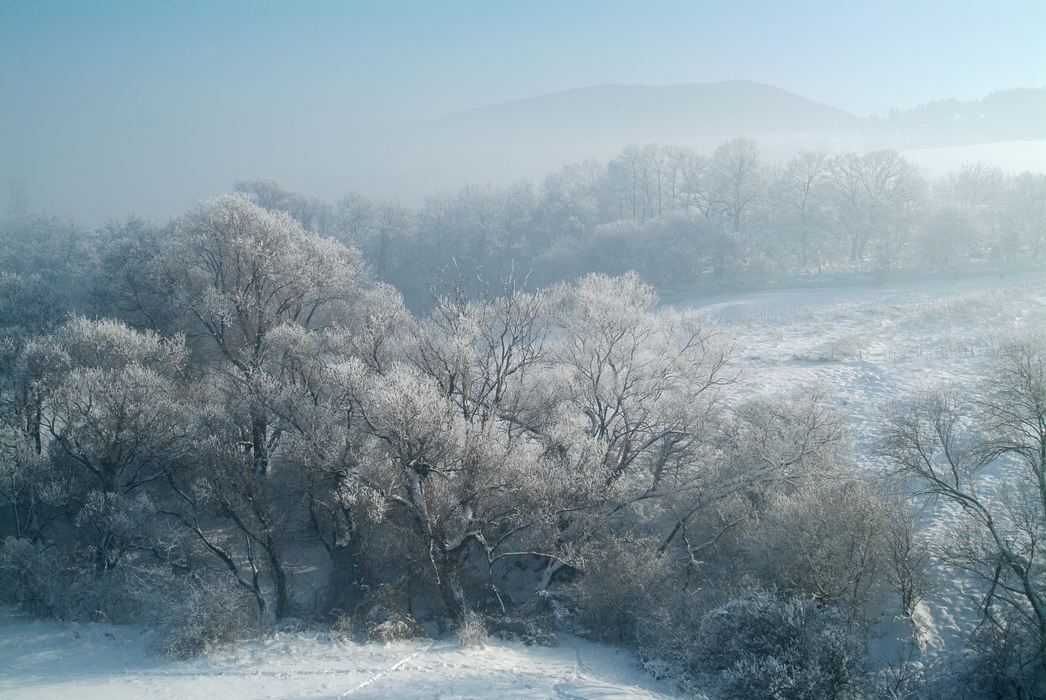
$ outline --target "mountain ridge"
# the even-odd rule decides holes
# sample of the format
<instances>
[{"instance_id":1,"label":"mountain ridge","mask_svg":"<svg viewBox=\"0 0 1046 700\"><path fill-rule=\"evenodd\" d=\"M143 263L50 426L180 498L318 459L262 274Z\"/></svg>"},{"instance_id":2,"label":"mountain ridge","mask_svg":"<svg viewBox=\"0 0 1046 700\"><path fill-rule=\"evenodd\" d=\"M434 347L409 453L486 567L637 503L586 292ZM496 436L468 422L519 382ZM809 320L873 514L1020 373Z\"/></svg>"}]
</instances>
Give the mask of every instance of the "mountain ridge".
<instances>
[{"instance_id":1,"label":"mountain ridge","mask_svg":"<svg viewBox=\"0 0 1046 700\"><path fill-rule=\"evenodd\" d=\"M898 147L941 146L1046 138L1046 88L1018 88L994 91L982 99L964 102L954 99L931 101L906 111L892 110L886 115L867 119L771 85L745 80L710 83L687 83L663 86L610 84L581 87L476 108L392 130L439 143L506 143L605 142L729 138L740 135L805 134L848 134L868 141L869 145L896 141Z\"/></svg>"},{"instance_id":2,"label":"mountain ridge","mask_svg":"<svg viewBox=\"0 0 1046 700\"><path fill-rule=\"evenodd\" d=\"M839 109L813 101L777 87L745 80L711 83L688 83L665 86L611 84L583 87L472 109L419 125L426 134L451 140L534 141L678 138L821 130L860 127L866 121Z\"/></svg>"}]
</instances>

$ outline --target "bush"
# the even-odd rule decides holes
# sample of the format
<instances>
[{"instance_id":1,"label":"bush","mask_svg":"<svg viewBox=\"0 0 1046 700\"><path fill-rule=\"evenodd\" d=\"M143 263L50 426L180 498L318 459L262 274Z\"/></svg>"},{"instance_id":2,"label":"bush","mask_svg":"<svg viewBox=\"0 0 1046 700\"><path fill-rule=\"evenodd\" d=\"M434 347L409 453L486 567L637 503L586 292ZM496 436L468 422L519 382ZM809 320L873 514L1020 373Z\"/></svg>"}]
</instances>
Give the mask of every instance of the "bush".
<instances>
[{"instance_id":1,"label":"bush","mask_svg":"<svg viewBox=\"0 0 1046 700\"><path fill-rule=\"evenodd\" d=\"M478 614L469 612L456 629L456 634L458 642L461 647L482 647L486 644L488 637L486 625L484 618Z\"/></svg>"},{"instance_id":2,"label":"bush","mask_svg":"<svg viewBox=\"0 0 1046 700\"><path fill-rule=\"evenodd\" d=\"M585 623L594 637L602 641L614 643L641 644L651 626L660 629L666 621L666 612L674 607L675 600L670 560L658 550L658 542L653 539L607 533L606 537L591 543L585 554L585 573L575 587Z\"/></svg>"},{"instance_id":3,"label":"bush","mask_svg":"<svg viewBox=\"0 0 1046 700\"><path fill-rule=\"evenodd\" d=\"M740 700L753 698L802 699L813 700L833 698L860 685L866 670L866 640L841 612L829 607L819 608L812 599L779 596L775 591L753 589L702 619L694 656L697 671L706 675L723 698Z\"/></svg>"},{"instance_id":4,"label":"bush","mask_svg":"<svg viewBox=\"0 0 1046 700\"><path fill-rule=\"evenodd\" d=\"M423 631L416 621L406 612L381 610L376 616L368 616L365 638L367 642L388 643L413 639L424 635Z\"/></svg>"},{"instance_id":5,"label":"bush","mask_svg":"<svg viewBox=\"0 0 1046 700\"><path fill-rule=\"evenodd\" d=\"M998 618L995 624L981 624L968 640L968 652L958 670L956 684L962 694L973 697L1010 698L1016 699L1046 697L1046 671L1034 639L1024 630L1011 612Z\"/></svg>"},{"instance_id":6,"label":"bush","mask_svg":"<svg viewBox=\"0 0 1046 700\"><path fill-rule=\"evenodd\" d=\"M398 598L390 586L381 585L374 593L372 598L375 602L364 618L365 627L364 635L367 642L387 643L406 640L424 636L424 631L411 614L402 608L397 602Z\"/></svg>"},{"instance_id":7,"label":"bush","mask_svg":"<svg viewBox=\"0 0 1046 700\"><path fill-rule=\"evenodd\" d=\"M175 659L191 658L246 639L260 631L260 626L253 599L244 591L230 584L219 582L199 582L187 589L185 598L178 604L173 605L170 612L162 623L155 643L161 653Z\"/></svg>"},{"instance_id":8,"label":"bush","mask_svg":"<svg viewBox=\"0 0 1046 700\"><path fill-rule=\"evenodd\" d=\"M350 642L354 641L357 624L353 616L340 609L331 611L332 620L329 626L329 639L333 642Z\"/></svg>"},{"instance_id":9,"label":"bush","mask_svg":"<svg viewBox=\"0 0 1046 700\"><path fill-rule=\"evenodd\" d=\"M64 619L70 617L69 600L74 577L70 576L60 554L56 548L42 549L33 546L29 539L8 537L0 548L0 602L35 615Z\"/></svg>"},{"instance_id":10,"label":"bush","mask_svg":"<svg viewBox=\"0 0 1046 700\"><path fill-rule=\"evenodd\" d=\"M774 494L769 500L762 518L753 522L751 535L745 545L754 571L763 585L776 587L791 594L816 597L818 603L846 607L855 613L867 611L889 570L889 557L886 552L887 529L883 524L892 520L894 514L874 483L861 480L829 481L811 480L795 492Z\"/></svg>"}]
</instances>

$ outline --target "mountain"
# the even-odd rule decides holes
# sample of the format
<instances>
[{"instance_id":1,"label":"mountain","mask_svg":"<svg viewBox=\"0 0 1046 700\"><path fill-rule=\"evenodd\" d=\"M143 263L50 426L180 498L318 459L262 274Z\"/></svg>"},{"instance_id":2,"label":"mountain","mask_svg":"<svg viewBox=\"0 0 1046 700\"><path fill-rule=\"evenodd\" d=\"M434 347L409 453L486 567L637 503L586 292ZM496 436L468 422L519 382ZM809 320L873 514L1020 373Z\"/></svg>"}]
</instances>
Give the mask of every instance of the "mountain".
<instances>
[{"instance_id":1,"label":"mountain","mask_svg":"<svg viewBox=\"0 0 1046 700\"><path fill-rule=\"evenodd\" d=\"M606 85L574 89L462 112L418 127L427 137L454 142L515 142L616 141L692 138L816 131L860 127L865 121L844 111L812 101L778 88L749 81L730 81L718 83L664 86L626 85Z\"/></svg>"}]
</instances>

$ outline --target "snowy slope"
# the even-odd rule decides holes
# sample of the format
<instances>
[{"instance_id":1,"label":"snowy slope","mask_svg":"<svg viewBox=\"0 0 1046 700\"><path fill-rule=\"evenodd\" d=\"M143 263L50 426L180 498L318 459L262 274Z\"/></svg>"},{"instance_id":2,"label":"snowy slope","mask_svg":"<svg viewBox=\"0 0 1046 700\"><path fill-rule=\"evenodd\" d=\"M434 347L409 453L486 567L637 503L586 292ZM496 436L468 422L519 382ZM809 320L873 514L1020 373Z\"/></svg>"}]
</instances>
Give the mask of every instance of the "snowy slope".
<instances>
[{"instance_id":1,"label":"snowy slope","mask_svg":"<svg viewBox=\"0 0 1046 700\"><path fill-rule=\"evenodd\" d=\"M868 461L877 405L921 385L969 381L979 376L997 343L1013 333L1036 328L1046 330L1046 278L1040 273L948 281L918 282L871 288L784 290L704 299L676 304L702 316L718 320L735 338L735 354L743 367L740 395L762 391L782 392L799 383L821 382L829 385L852 414L856 456L862 461Z\"/></svg>"}]
</instances>

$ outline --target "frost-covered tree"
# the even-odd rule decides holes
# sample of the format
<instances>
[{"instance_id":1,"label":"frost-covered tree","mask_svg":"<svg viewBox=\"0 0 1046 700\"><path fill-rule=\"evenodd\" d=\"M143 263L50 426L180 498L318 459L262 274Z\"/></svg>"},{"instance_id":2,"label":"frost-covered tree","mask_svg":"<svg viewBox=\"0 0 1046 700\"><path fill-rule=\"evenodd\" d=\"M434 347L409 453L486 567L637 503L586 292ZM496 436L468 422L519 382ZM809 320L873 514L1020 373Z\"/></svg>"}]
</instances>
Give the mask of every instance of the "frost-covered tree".
<instances>
[{"instance_id":1,"label":"frost-covered tree","mask_svg":"<svg viewBox=\"0 0 1046 700\"><path fill-rule=\"evenodd\" d=\"M13 517L13 538L5 544L5 557L16 552L19 563L8 579L21 604L42 606L51 614L81 615L89 604L111 613L133 589L127 587L151 570L173 572L184 566L183 538L163 512L161 488L172 468L185 456L189 409L180 382L187 353L180 339L165 340L153 333L140 333L112 320L90 321L77 316L51 334L31 339L21 352L12 377L16 390L6 395L3 410L3 468L0 472L0 489ZM63 600L52 595L61 586L69 587L69 597Z\"/></svg>"},{"instance_id":2,"label":"frost-covered tree","mask_svg":"<svg viewBox=\"0 0 1046 700\"><path fill-rule=\"evenodd\" d=\"M1029 252L1033 258L1039 259L1046 250L1046 174L1026 172L1014 178L1011 198L1012 226L1020 245Z\"/></svg>"},{"instance_id":3,"label":"frost-covered tree","mask_svg":"<svg viewBox=\"0 0 1046 700\"><path fill-rule=\"evenodd\" d=\"M579 280L577 285L556 289L558 339L553 356L567 383L565 408L585 420L585 434L602 446L606 487L618 486L635 496L661 487L665 479L676 472L702 434L704 423L720 395L717 391L735 378L728 370L729 347L713 326L669 312L653 313L656 293L633 272L616 279L594 273Z\"/></svg>"},{"instance_id":4,"label":"frost-covered tree","mask_svg":"<svg viewBox=\"0 0 1046 700\"><path fill-rule=\"evenodd\" d=\"M719 146L711 157L710 166L713 185L725 229L736 235L742 232L746 221L750 217L765 194L766 182L765 166L761 160L757 142L752 137L738 137Z\"/></svg>"},{"instance_id":5,"label":"frost-covered tree","mask_svg":"<svg viewBox=\"0 0 1046 700\"><path fill-rule=\"evenodd\" d=\"M460 278L438 302L435 310L415 330L408 354L411 364L393 363L382 367L348 363L347 375L357 404L354 415L362 437L357 464L348 475L343 493L350 503L378 522L387 518L403 524L417 541L428 563L422 567L439 591L444 612L461 619L475 603L466 592L468 580L485 571L486 587L500 598L495 579L496 568L510 559L522 557L555 560L554 552L541 544L555 511L572 505L570 495L583 490L561 469L566 464L546 452L542 435L548 419L540 414L546 399L531 376L546 359L545 340L549 332L543 295L526 294L507 283L501 295L469 300Z\"/></svg>"},{"instance_id":6,"label":"frost-covered tree","mask_svg":"<svg viewBox=\"0 0 1046 700\"><path fill-rule=\"evenodd\" d=\"M362 278L359 252L305 231L299 223L283 212L266 210L241 193L208 201L174 222L157 258L155 284L168 296L169 304L180 312L173 322L186 333L204 371L211 375L212 400L224 406L223 414L206 428L209 435L225 437L218 450L199 463L214 487L208 492L221 512L243 532L250 545L265 553L260 557L248 556L255 578L262 561L275 589L275 614L278 618L288 614L290 596L281 523L294 511L287 501L301 494L293 487L297 476L282 462L272 466L282 435L289 430L273 406L295 380L295 367L280 343L273 341L285 326L318 334L342 317ZM196 513L194 484L208 481L183 483L184 500ZM227 455L227 445L237 446Z\"/></svg>"},{"instance_id":7,"label":"frost-covered tree","mask_svg":"<svg viewBox=\"0 0 1046 700\"><path fill-rule=\"evenodd\" d=\"M881 266L890 266L907 240L920 203L925 184L913 166L893 151L884 150L867 153L863 157L853 153L844 154L832 160L830 180L834 194L834 208L840 229L849 243L849 261L853 263L863 260L871 243L876 246L874 252Z\"/></svg>"},{"instance_id":8,"label":"frost-covered tree","mask_svg":"<svg viewBox=\"0 0 1046 700\"><path fill-rule=\"evenodd\" d=\"M798 155L792 158L774 185L775 203L784 210L780 212L784 222L789 226L802 268L806 268L812 255L816 257L818 269L821 265L827 223L828 195L829 160L824 152L801 151Z\"/></svg>"},{"instance_id":9,"label":"frost-covered tree","mask_svg":"<svg viewBox=\"0 0 1046 700\"><path fill-rule=\"evenodd\" d=\"M172 305L184 311L183 328L200 352L217 353L216 360L228 368L240 395L249 400L249 439L256 470L266 471L273 436L260 397L272 368L268 342L269 335L283 323L314 329L325 327L338 312L339 304L348 298L360 280L360 254L333 241L310 234L288 215L263 209L244 195L228 195L205 202L173 224L168 247L162 253L158 275Z\"/></svg>"}]
</instances>

